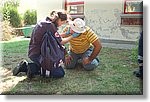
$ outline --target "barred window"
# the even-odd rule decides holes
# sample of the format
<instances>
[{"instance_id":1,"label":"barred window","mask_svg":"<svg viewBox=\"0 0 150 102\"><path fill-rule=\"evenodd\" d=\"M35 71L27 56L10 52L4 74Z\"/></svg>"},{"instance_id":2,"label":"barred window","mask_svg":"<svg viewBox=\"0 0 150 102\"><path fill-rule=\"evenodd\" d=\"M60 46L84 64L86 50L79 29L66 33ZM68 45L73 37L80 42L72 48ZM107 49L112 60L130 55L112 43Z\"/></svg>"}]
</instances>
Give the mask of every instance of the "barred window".
<instances>
[{"instance_id":1,"label":"barred window","mask_svg":"<svg viewBox=\"0 0 150 102\"><path fill-rule=\"evenodd\" d=\"M141 0L125 0L124 5L124 14L142 14L143 12L143 1Z\"/></svg>"},{"instance_id":2,"label":"barred window","mask_svg":"<svg viewBox=\"0 0 150 102\"><path fill-rule=\"evenodd\" d=\"M79 17L80 18L84 18L84 0L65 0L65 10L74 18Z\"/></svg>"}]
</instances>

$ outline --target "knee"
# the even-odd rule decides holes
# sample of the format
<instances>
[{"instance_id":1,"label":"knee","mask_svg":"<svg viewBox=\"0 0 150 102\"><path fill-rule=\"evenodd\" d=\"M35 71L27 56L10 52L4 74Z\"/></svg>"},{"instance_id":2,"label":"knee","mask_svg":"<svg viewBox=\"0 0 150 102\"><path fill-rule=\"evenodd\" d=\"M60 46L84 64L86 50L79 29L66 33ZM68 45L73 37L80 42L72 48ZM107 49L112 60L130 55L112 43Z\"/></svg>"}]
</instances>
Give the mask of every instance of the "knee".
<instances>
[{"instance_id":1,"label":"knee","mask_svg":"<svg viewBox=\"0 0 150 102\"><path fill-rule=\"evenodd\" d=\"M90 71L94 70L99 64L99 60L98 59L94 59L90 64L83 65L83 66L85 70Z\"/></svg>"},{"instance_id":2,"label":"knee","mask_svg":"<svg viewBox=\"0 0 150 102\"><path fill-rule=\"evenodd\" d=\"M60 78L64 77L65 73L64 69L61 67L57 68L56 68L51 71L51 77L56 78Z\"/></svg>"},{"instance_id":3,"label":"knee","mask_svg":"<svg viewBox=\"0 0 150 102\"><path fill-rule=\"evenodd\" d=\"M66 67L64 68L69 69L74 69L75 68L75 64L69 64L64 66Z\"/></svg>"},{"instance_id":4,"label":"knee","mask_svg":"<svg viewBox=\"0 0 150 102\"><path fill-rule=\"evenodd\" d=\"M95 65L89 64L87 65L83 65L83 68L87 71L91 71L95 69L97 67Z\"/></svg>"}]
</instances>

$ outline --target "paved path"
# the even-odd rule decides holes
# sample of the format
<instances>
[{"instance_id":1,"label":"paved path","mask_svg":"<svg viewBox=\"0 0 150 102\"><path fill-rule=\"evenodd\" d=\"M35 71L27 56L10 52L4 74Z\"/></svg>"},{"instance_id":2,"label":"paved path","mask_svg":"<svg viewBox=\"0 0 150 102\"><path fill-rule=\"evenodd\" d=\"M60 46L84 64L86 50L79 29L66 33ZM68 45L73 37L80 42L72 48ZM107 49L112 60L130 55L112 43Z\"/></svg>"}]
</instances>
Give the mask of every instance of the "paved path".
<instances>
[{"instance_id":1,"label":"paved path","mask_svg":"<svg viewBox=\"0 0 150 102\"><path fill-rule=\"evenodd\" d=\"M114 48L121 49L131 49L136 47L136 42L134 41L127 41L115 40L111 40L101 39L102 45L104 47Z\"/></svg>"},{"instance_id":2,"label":"paved path","mask_svg":"<svg viewBox=\"0 0 150 102\"><path fill-rule=\"evenodd\" d=\"M24 36L20 36L18 37L12 38L11 40L7 41L0 41L0 42L4 43L17 41L26 40L30 40L30 38L25 38Z\"/></svg>"},{"instance_id":3,"label":"paved path","mask_svg":"<svg viewBox=\"0 0 150 102\"><path fill-rule=\"evenodd\" d=\"M136 47L136 45L130 44L123 44L109 43L102 43L102 46L105 47L111 48L122 49L131 49Z\"/></svg>"}]
</instances>

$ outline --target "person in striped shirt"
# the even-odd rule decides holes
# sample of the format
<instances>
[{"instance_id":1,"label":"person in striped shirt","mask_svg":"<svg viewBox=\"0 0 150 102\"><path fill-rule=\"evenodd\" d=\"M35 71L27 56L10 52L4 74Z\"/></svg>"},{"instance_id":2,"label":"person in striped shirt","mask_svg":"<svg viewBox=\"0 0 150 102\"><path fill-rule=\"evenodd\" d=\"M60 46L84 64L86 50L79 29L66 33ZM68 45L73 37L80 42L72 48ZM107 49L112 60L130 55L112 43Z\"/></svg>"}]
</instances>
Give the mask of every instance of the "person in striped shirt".
<instances>
[{"instance_id":1,"label":"person in striped shirt","mask_svg":"<svg viewBox=\"0 0 150 102\"><path fill-rule=\"evenodd\" d=\"M100 51L102 47L100 40L96 34L93 31L90 27L85 26L85 23L82 19L78 18L77 18L73 21L69 21L69 26L67 26L63 29L63 33L60 35L63 37L67 37L71 35L76 33L77 37L73 38L69 41L69 52L67 56L66 57L66 61L65 66L67 69L71 69L75 68L76 64L81 63L83 64L84 69L89 71L94 69L95 68L99 65L99 59L97 57L100 52Z\"/></svg>"}]
</instances>

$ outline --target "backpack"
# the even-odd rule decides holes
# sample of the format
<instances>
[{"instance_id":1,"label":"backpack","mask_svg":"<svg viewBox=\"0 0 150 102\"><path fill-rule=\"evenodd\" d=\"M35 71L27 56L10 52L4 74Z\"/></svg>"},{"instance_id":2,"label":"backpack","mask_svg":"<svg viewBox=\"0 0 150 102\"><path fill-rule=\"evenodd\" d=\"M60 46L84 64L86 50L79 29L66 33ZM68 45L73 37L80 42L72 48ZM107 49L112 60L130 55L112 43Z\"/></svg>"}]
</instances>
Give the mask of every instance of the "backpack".
<instances>
[{"instance_id":1,"label":"backpack","mask_svg":"<svg viewBox=\"0 0 150 102\"><path fill-rule=\"evenodd\" d=\"M58 68L61 61L65 62L63 61L65 60L64 49L53 33L49 30L47 30L47 31L44 35L42 39L41 52L40 61L41 67L45 70L51 71L51 69L56 68ZM51 24L49 24L49 26L54 26Z\"/></svg>"}]
</instances>

